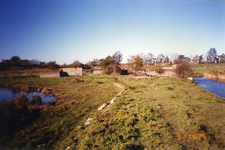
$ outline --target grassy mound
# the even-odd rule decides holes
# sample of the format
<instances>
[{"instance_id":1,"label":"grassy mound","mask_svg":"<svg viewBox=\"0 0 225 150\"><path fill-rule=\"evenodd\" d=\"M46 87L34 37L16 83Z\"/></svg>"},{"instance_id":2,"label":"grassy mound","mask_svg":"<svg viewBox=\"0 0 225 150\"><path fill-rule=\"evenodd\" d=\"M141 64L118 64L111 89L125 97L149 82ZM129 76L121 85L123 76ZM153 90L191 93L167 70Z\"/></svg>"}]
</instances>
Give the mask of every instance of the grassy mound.
<instances>
[{"instance_id":1,"label":"grassy mound","mask_svg":"<svg viewBox=\"0 0 225 150\"><path fill-rule=\"evenodd\" d=\"M44 149L53 148L59 145L60 142L67 138L68 134L78 126L82 125L86 121L88 117L92 116L96 112L98 108L102 103L109 102L116 94L120 92L119 88L113 85L113 81L112 77L108 76L96 76L91 76L74 77L54 78L28 78L6 79L0 81L0 84L20 84L39 85L43 87L48 86L60 96L59 102L54 106L50 106L43 109L38 119L34 121L31 125L25 128L18 132L14 133L14 136L5 136L0 139L0 148L21 148L36 149L38 145L45 144Z\"/></svg>"},{"instance_id":2,"label":"grassy mound","mask_svg":"<svg viewBox=\"0 0 225 150\"><path fill-rule=\"evenodd\" d=\"M89 126L73 130L69 136L62 142L64 146L70 146L70 148L79 149L146 149L205 149L210 148L217 149L221 149L225 148L224 128L225 124L224 120L225 116L225 106L222 99L216 97L195 85L188 82L169 78L167 79L145 80L119 80L120 84L124 84L127 88L122 95L118 97L117 102L108 108L97 113ZM58 147L62 149L66 147Z\"/></svg>"},{"instance_id":3,"label":"grassy mound","mask_svg":"<svg viewBox=\"0 0 225 150\"><path fill-rule=\"evenodd\" d=\"M53 107L48 107L43 110L39 118L23 130L16 133L12 138L6 137L0 141L3 148L36 148L40 143L42 148L71 149L225 149L225 107L224 100L213 95L188 81L171 78L167 78L141 79L137 80L133 79L127 80L121 76L113 76L95 75L91 76L39 79L40 78L28 79L22 79L19 81L16 79L8 79L0 82L15 83L21 82L24 83L37 84L42 86L46 85L51 86L52 89L60 93L64 101ZM97 108L105 102L109 102L121 89L111 84L115 81L124 86L125 90L116 100L113 104L97 112ZM84 126L84 122L90 117L94 118L88 126Z\"/></svg>"}]
</instances>

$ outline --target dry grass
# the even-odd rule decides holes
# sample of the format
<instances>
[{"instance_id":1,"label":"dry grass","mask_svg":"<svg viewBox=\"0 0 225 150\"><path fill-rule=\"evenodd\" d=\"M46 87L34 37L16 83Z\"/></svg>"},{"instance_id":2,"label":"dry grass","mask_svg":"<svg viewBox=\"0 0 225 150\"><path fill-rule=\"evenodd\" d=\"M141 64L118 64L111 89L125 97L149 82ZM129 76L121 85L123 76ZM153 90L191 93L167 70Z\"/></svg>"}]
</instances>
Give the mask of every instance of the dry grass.
<instances>
[{"instance_id":1,"label":"dry grass","mask_svg":"<svg viewBox=\"0 0 225 150\"><path fill-rule=\"evenodd\" d=\"M223 75L225 75L225 66L214 66L212 67L208 67L205 69L205 73L207 73L215 75L220 75L218 74Z\"/></svg>"},{"instance_id":2,"label":"dry grass","mask_svg":"<svg viewBox=\"0 0 225 150\"><path fill-rule=\"evenodd\" d=\"M42 72L47 72L56 71L58 70L59 72L59 69L53 70L46 68L33 68L29 70L12 71L0 71L0 78L18 78L25 77L23 78L30 77L39 77L39 73Z\"/></svg>"}]
</instances>

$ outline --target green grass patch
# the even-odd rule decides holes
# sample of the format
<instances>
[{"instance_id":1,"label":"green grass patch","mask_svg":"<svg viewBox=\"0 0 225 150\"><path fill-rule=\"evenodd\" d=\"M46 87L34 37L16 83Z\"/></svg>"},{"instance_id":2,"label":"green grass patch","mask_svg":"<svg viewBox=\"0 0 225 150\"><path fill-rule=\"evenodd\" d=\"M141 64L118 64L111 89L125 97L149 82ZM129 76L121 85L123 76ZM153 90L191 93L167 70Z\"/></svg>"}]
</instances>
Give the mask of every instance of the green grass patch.
<instances>
[{"instance_id":1,"label":"green grass patch","mask_svg":"<svg viewBox=\"0 0 225 150\"><path fill-rule=\"evenodd\" d=\"M203 75L206 68L209 68L217 66L225 66L225 63L220 63L216 64L198 64L192 65L193 74L194 73L198 73Z\"/></svg>"},{"instance_id":2,"label":"green grass patch","mask_svg":"<svg viewBox=\"0 0 225 150\"><path fill-rule=\"evenodd\" d=\"M195 85L185 81L171 78L148 80L129 80L129 81L119 78L118 82L123 85L129 85L120 97L119 96L115 104L97 113L90 125L81 129L74 129L68 138L64 140L59 148L65 148L65 145L70 146L75 149L142 149L221 149L225 148L224 140L225 140L223 131L225 124L224 119L225 117L224 112L225 106L222 99L218 98ZM74 142L72 138L77 138L78 140Z\"/></svg>"},{"instance_id":3,"label":"green grass patch","mask_svg":"<svg viewBox=\"0 0 225 150\"><path fill-rule=\"evenodd\" d=\"M59 91L66 100L54 107L50 107L43 110L39 119L23 130L17 133L10 139L5 138L6 143L11 142L4 148L37 148L37 144L47 144L42 148L47 148L64 149L68 147L71 149L225 149L225 107L224 100L215 96L186 80L182 80L174 78L163 78L127 80L122 76L115 76L93 75L92 76L72 77L60 78L30 79L12 80L8 79L1 82L38 84L36 85L47 85ZM113 85L114 78L117 78L117 82L125 87L124 92L117 98L113 104L98 112L97 109L102 103L110 101L121 89ZM83 126L88 117L94 118L88 126Z\"/></svg>"},{"instance_id":4,"label":"green grass patch","mask_svg":"<svg viewBox=\"0 0 225 150\"><path fill-rule=\"evenodd\" d=\"M24 84L46 86L51 87L53 91L61 92L61 100L62 102L55 106L45 108L41 113L40 117L29 126L23 130L19 132L15 133L13 137L3 137L0 142L2 148L36 148L40 144L45 144L45 148L53 148L59 144L59 142L64 140L71 131L78 126L83 125L87 118L91 116L96 113L98 108L102 103L109 102L121 89L113 85L112 78L109 76L96 76L91 76L72 77L54 78L28 78L6 79L1 79L0 84Z\"/></svg>"}]
</instances>

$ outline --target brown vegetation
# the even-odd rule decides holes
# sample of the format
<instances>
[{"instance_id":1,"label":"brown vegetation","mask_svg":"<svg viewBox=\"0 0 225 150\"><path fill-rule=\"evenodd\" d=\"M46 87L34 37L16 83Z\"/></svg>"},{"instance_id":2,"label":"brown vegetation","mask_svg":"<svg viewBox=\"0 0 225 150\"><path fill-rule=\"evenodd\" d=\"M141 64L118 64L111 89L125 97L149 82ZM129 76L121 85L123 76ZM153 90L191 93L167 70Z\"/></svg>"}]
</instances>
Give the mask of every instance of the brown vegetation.
<instances>
[{"instance_id":1,"label":"brown vegetation","mask_svg":"<svg viewBox=\"0 0 225 150\"><path fill-rule=\"evenodd\" d=\"M42 101L41 97L39 95L35 95L32 97L31 104L34 105L42 105L43 102Z\"/></svg>"},{"instance_id":2,"label":"brown vegetation","mask_svg":"<svg viewBox=\"0 0 225 150\"><path fill-rule=\"evenodd\" d=\"M114 59L110 56L106 57L105 59L101 59L100 62L101 69L104 71L104 74L108 74L108 75L113 73L116 74L121 74L121 68L116 64L119 62L114 61Z\"/></svg>"},{"instance_id":3,"label":"brown vegetation","mask_svg":"<svg viewBox=\"0 0 225 150\"><path fill-rule=\"evenodd\" d=\"M160 74L160 75L164 73L165 71L161 65L158 65L156 69L156 72Z\"/></svg>"},{"instance_id":4,"label":"brown vegetation","mask_svg":"<svg viewBox=\"0 0 225 150\"><path fill-rule=\"evenodd\" d=\"M218 79L224 82L225 78L225 67L223 66L213 66L215 67L210 67L205 69L204 73L204 77L207 78L212 79L216 79L216 80Z\"/></svg>"},{"instance_id":5,"label":"brown vegetation","mask_svg":"<svg viewBox=\"0 0 225 150\"><path fill-rule=\"evenodd\" d=\"M175 71L176 75L181 78L185 78L192 75L193 71L192 73L191 65L190 63L182 59L179 59L175 61L176 66Z\"/></svg>"},{"instance_id":6,"label":"brown vegetation","mask_svg":"<svg viewBox=\"0 0 225 150\"><path fill-rule=\"evenodd\" d=\"M28 125L34 120L38 117L39 117L41 108L36 105L31 106L30 104L30 100L28 99L26 95L18 95L16 96L10 100L5 100L1 103L0 104L0 123L1 121L0 128L0 134L3 138L3 136L7 136L23 128ZM35 97L32 101L32 103L40 103L40 98Z\"/></svg>"}]
</instances>

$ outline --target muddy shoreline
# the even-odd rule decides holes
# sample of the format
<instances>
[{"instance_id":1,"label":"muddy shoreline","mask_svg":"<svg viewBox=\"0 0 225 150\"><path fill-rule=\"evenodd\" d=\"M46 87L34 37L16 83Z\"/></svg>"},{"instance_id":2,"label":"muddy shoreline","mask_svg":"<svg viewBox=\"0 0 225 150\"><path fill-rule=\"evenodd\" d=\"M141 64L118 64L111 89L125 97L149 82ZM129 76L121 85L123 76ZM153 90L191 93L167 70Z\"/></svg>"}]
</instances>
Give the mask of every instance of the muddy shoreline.
<instances>
[{"instance_id":1,"label":"muddy shoreline","mask_svg":"<svg viewBox=\"0 0 225 150\"><path fill-rule=\"evenodd\" d=\"M196 73L197 74L193 74L192 77L195 78L202 78L204 76L202 74Z\"/></svg>"}]
</instances>

